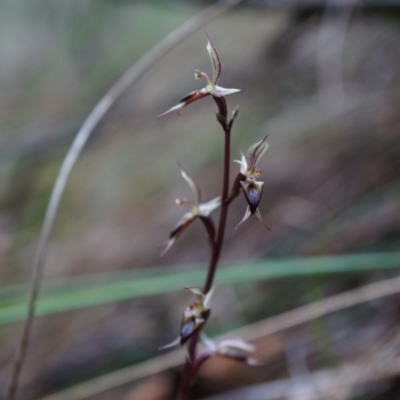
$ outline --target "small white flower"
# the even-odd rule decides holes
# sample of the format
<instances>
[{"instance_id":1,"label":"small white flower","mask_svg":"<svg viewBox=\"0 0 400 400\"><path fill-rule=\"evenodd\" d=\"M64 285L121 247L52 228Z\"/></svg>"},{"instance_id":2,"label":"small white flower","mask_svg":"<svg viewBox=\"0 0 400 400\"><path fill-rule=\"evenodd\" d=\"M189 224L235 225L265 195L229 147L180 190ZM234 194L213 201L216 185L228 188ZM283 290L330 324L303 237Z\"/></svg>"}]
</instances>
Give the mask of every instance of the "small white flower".
<instances>
[{"instance_id":1,"label":"small white flower","mask_svg":"<svg viewBox=\"0 0 400 400\"><path fill-rule=\"evenodd\" d=\"M199 287L187 287L186 289L190 290L195 296L195 302L191 303L184 311L182 317L179 337L172 342L159 348L161 350L173 347L179 344L184 345L196 331L198 331L205 324L209 317L211 312L210 305L211 298L214 291L213 287L206 295Z\"/></svg>"},{"instance_id":2,"label":"small white flower","mask_svg":"<svg viewBox=\"0 0 400 400\"><path fill-rule=\"evenodd\" d=\"M206 347L208 352L212 355L231 358L249 365L261 365L256 359L252 357L255 351L255 346L247 342L240 338L233 337L229 338L225 338L215 342L207 337L205 334L201 334L201 338Z\"/></svg>"},{"instance_id":3,"label":"small white flower","mask_svg":"<svg viewBox=\"0 0 400 400\"><path fill-rule=\"evenodd\" d=\"M258 167L258 163L261 158L268 148L268 144L266 141L268 134L262 140L251 146L247 151L246 156L242 153L241 160L233 160L240 164L240 173L242 177L240 181L240 185L245 196L248 205L244 216L235 229L236 229L252 215L256 215L260 222L269 230L268 226L264 222L258 208L259 203L260 203L263 191L264 182L257 180L261 175L261 171Z\"/></svg>"},{"instance_id":4,"label":"small white flower","mask_svg":"<svg viewBox=\"0 0 400 400\"><path fill-rule=\"evenodd\" d=\"M182 108L195 101L207 96L211 95L216 97L220 97L235 93L240 91L240 89L229 89L221 87L217 85L218 80L221 73L221 63L217 52L209 37L207 36L208 40L207 47L212 67L212 79L210 79L209 75L203 72L196 70L194 75L196 79L204 78L206 81L206 86L202 89L193 91L181 99L179 103L157 117L160 117L175 111L179 112Z\"/></svg>"},{"instance_id":5,"label":"small white flower","mask_svg":"<svg viewBox=\"0 0 400 400\"><path fill-rule=\"evenodd\" d=\"M169 250L183 231L197 218L203 219L207 219L208 226L213 227L212 219L208 216L221 205L221 198L217 197L205 203L201 203L201 192L199 187L196 183L187 173L182 166L179 166L182 176L191 188L194 196L194 202L185 198L180 198L176 199L176 204L180 205L185 204L189 206L190 210L182 216L180 220L178 221L170 232L169 239L161 255L162 256Z\"/></svg>"}]
</instances>

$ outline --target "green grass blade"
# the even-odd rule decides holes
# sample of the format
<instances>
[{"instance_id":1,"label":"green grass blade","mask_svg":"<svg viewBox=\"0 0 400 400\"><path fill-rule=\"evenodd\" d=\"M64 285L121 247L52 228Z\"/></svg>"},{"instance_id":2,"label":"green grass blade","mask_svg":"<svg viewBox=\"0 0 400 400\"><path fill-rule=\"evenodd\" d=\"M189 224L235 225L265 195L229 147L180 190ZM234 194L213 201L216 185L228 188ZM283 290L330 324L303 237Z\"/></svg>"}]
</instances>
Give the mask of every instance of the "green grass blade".
<instances>
[{"instance_id":1,"label":"green grass blade","mask_svg":"<svg viewBox=\"0 0 400 400\"><path fill-rule=\"evenodd\" d=\"M206 265L191 265L184 267L158 267L142 270L105 273L53 281L44 283L42 293L37 304L37 315L41 316L80 309L148 296L160 295L180 290L185 286L202 285L204 279ZM218 271L216 281L218 285L237 284L272 279L330 274L351 273L360 271L400 269L400 252L391 253L377 253L281 259L273 259L247 263L243 263L220 267ZM18 286L0 290L0 325L21 321L25 318L27 286Z\"/></svg>"}]
</instances>

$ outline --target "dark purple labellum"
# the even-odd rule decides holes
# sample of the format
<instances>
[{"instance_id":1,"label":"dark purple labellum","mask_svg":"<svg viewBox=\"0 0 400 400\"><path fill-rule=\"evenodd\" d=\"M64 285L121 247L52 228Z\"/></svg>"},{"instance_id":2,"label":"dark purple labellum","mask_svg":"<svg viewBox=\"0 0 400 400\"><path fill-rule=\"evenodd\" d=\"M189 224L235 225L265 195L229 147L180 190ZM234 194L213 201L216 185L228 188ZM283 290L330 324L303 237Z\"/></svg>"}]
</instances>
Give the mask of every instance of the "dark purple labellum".
<instances>
[{"instance_id":1,"label":"dark purple labellum","mask_svg":"<svg viewBox=\"0 0 400 400\"><path fill-rule=\"evenodd\" d=\"M240 182L241 185L249 207L251 214L255 213L261 200L262 192L255 184L247 182Z\"/></svg>"},{"instance_id":2,"label":"dark purple labellum","mask_svg":"<svg viewBox=\"0 0 400 400\"><path fill-rule=\"evenodd\" d=\"M205 310L201 313L201 317L202 321L201 320L196 322L196 317L193 316L188 319L185 320L187 321L182 321L181 327L180 330L180 341L181 345L182 345L187 342L190 337L199 329L202 327L209 317L210 315L210 310Z\"/></svg>"},{"instance_id":3,"label":"dark purple labellum","mask_svg":"<svg viewBox=\"0 0 400 400\"><path fill-rule=\"evenodd\" d=\"M255 212L258 205L260 201L261 196L257 189L254 187L250 187L247 193L247 199L250 206L250 209L252 214Z\"/></svg>"},{"instance_id":4,"label":"dark purple labellum","mask_svg":"<svg viewBox=\"0 0 400 400\"><path fill-rule=\"evenodd\" d=\"M183 324L181 326L180 332L180 336L181 340L180 341L181 345L182 345L192 336L196 329L195 317L194 319L194 317L189 320Z\"/></svg>"}]
</instances>

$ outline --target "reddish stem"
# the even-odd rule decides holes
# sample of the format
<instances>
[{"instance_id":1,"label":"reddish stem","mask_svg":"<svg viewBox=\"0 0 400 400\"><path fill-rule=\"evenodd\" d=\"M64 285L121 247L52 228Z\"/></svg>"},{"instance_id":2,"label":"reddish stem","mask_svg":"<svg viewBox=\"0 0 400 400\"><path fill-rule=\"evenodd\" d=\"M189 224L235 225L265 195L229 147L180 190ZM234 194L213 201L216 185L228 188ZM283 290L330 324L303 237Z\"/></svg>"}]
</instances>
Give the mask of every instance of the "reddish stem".
<instances>
[{"instance_id":1,"label":"reddish stem","mask_svg":"<svg viewBox=\"0 0 400 400\"><path fill-rule=\"evenodd\" d=\"M220 217L219 221L217 237L212 250L212 254L205 283L203 293L206 294L211 290L219 260L223 244L226 224L230 201L229 197L230 151L230 136L232 124L227 122L227 107L225 97L218 98L213 96L219 110L219 114L223 116L223 121L220 118L219 121L224 131L225 142L224 147L223 184L222 191L222 200ZM196 350L200 331L196 331L190 339L188 345L188 357L185 364L179 388L178 395L178 400L189 400L190 387L194 374L197 372L199 365L196 369Z\"/></svg>"},{"instance_id":2,"label":"reddish stem","mask_svg":"<svg viewBox=\"0 0 400 400\"><path fill-rule=\"evenodd\" d=\"M230 135L231 129L226 123L223 127L225 136L224 159L223 184L222 197L222 201L220 217L216 242L208 270L206 281L203 291L204 295L208 293L212 286L220 255L222 248L224 238L226 223L229 207L229 187L230 153ZM217 100L222 100L225 105L224 109L226 118L226 103L224 98L220 98Z\"/></svg>"}]
</instances>

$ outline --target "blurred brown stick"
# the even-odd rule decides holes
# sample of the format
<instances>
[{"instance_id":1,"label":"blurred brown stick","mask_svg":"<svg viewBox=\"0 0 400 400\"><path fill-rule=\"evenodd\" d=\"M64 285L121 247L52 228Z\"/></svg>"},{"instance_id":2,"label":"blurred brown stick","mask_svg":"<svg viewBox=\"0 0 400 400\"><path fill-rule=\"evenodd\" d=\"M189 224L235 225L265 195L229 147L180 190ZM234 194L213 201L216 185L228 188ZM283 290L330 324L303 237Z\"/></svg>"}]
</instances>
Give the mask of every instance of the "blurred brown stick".
<instances>
[{"instance_id":1,"label":"blurred brown stick","mask_svg":"<svg viewBox=\"0 0 400 400\"><path fill-rule=\"evenodd\" d=\"M5 400L14 400L18 386L19 378L29 343L30 333L35 314L35 304L39 291L49 239L62 196L69 178L74 166L90 136L99 123L123 93L160 58L168 53L171 49L182 41L189 35L242 1L240 0L231 0L224 2L219 2L207 8L186 22L168 35L126 71L101 99L83 123L65 157L54 185L46 211L33 268L33 273L28 304L27 316L23 327L21 337L17 348L7 389Z\"/></svg>"},{"instance_id":2,"label":"blurred brown stick","mask_svg":"<svg viewBox=\"0 0 400 400\"><path fill-rule=\"evenodd\" d=\"M252 341L304 323L319 317L383 297L400 293L400 276L382 281L366 285L362 287L338 294L261 321L228 333L227 336L239 336L246 340ZM43 398L40 400L78 400L85 399L111 389L179 365L184 361L182 350L177 350L169 353L120 370L88 381Z\"/></svg>"},{"instance_id":3,"label":"blurred brown stick","mask_svg":"<svg viewBox=\"0 0 400 400\"><path fill-rule=\"evenodd\" d=\"M285 379L269 382L230 392L220 395L209 397L203 400L240 400L244 399L251 400L261 399L266 400L337 400L345 400L353 398L351 394L352 387L363 382L369 383L398 376L400 373L400 362L398 359L384 360L379 360L379 353L377 359L370 359L365 363L351 363L345 364L333 370L324 370L315 372L305 376L300 376L295 379Z\"/></svg>"},{"instance_id":4,"label":"blurred brown stick","mask_svg":"<svg viewBox=\"0 0 400 400\"><path fill-rule=\"evenodd\" d=\"M203 400L237 400L246 399L251 400L261 398L265 400L321 400L346 400L352 398L352 388L357 384L374 382L395 377L400 374L399 349L400 341L400 331L397 325L390 333L382 338L359 357L334 369L320 370L315 372L298 375L289 379L282 379L254 385L242 389L238 389L219 395L208 397Z\"/></svg>"}]
</instances>

